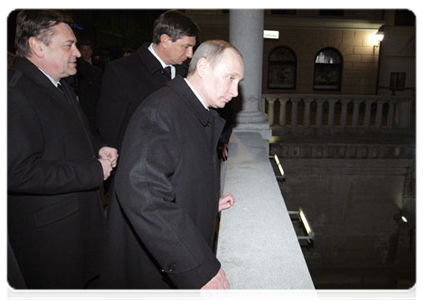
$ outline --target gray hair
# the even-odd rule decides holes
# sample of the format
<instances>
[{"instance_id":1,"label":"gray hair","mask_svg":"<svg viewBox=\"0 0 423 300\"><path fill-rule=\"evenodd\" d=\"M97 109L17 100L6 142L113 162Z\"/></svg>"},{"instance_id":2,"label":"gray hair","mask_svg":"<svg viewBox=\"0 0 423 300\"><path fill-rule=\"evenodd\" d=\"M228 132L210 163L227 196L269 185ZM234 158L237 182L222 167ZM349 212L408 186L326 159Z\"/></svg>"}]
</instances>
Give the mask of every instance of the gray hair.
<instances>
[{"instance_id":1,"label":"gray hair","mask_svg":"<svg viewBox=\"0 0 423 300\"><path fill-rule=\"evenodd\" d=\"M226 49L232 49L238 53L242 57L241 53L234 46L227 42L223 40L209 40L202 43L195 52L189 66L188 72L188 76L193 74L196 70L196 66L198 61L202 58L206 58L209 63L214 67L220 60L223 54Z\"/></svg>"}]
</instances>

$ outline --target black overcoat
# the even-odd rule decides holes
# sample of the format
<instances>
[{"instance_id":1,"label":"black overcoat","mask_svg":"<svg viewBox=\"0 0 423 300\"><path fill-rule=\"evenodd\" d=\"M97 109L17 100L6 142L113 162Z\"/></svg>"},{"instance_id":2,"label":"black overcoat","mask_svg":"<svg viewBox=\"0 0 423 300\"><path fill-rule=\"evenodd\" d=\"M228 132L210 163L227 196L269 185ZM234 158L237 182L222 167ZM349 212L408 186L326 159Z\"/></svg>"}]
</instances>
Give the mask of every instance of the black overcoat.
<instances>
[{"instance_id":1,"label":"black overcoat","mask_svg":"<svg viewBox=\"0 0 423 300\"><path fill-rule=\"evenodd\" d=\"M101 165L96 156L101 145L93 142L90 136L86 120L75 99L68 100L35 65L25 58L18 58L13 69L9 72L8 94L8 238L28 288L84 288L89 280L99 274L101 253L105 235L105 219L98 191L103 181L103 173ZM67 84L62 84L71 99L71 90Z\"/></svg>"},{"instance_id":2,"label":"black overcoat","mask_svg":"<svg viewBox=\"0 0 423 300\"><path fill-rule=\"evenodd\" d=\"M120 150L125 131L129 121L132 115L143 100L149 95L167 84L171 80L165 73L161 64L148 49L149 44L145 43L134 53L128 56L112 61L106 65L102 80L102 84L100 98L97 104L97 129L101 138L108 143ZM175 66L177 75L185 76L187 72L186 68L182 66Z\"/></svg>"},{"instance_id":3,"label":"black overcoat","mask_svg":"<svg viewBox=\"0 0 423 300\"><path fill-rule=\"evenodd\" d=\"M220 267L213 250L219 194L219 173L216 147L225 122L215 111L206 110L181 76L177 76L174 80L145 100L134 114L129 124L123 143L115 184L115 193L110 205L107 224L108 231L107 258L105 265L108 269L104 284L109 288L145 288L149 289L172 288L200 288L216 275Z\"/></svg>"}]
</instances>

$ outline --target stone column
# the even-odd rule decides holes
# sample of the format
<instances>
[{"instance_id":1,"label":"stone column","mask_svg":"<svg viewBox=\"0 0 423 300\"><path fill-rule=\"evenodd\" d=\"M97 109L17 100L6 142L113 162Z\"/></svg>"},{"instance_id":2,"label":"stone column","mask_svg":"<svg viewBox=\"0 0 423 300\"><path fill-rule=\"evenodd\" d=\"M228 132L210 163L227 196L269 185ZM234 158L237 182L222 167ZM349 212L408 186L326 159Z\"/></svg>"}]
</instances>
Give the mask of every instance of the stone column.
<instances>
[{"instance_id":1,"label":"stone column","mask_svg":"<svg viewBox=\"0 0 423 300\"><path fill-rule=\"evenodd\" d=\"M264 10L258 10L254 9L244 10L230 10L230 43L236 47L243 55L244 67L244 79L240 84L239 91L239 95L235 101L234 107L236 107L236 123L233 130L235 132L259 132L264 140L270 140L271 136L271 130L267 120L267 115L259 109L262 95L262 72L263 50Z\"/></svg>"}]
</instances>

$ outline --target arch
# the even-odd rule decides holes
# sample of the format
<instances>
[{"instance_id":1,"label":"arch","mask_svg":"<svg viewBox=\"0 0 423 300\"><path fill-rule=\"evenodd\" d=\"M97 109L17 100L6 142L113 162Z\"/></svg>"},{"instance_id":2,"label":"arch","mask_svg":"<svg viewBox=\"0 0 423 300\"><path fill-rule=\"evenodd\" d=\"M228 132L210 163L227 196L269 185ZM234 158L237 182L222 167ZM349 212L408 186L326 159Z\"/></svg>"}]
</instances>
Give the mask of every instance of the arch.
<instances>
[{"instance_id":1,"label":"arch","mask_svg":"<svg viewBox=\"0 0 423 300\"><path fill-rule=\"evenodd\" d=\"M296 79L297 59L294 51L290 48L286 46L278 46L271 51L268 58L268 79L267 81L269 89L274 89L295 90L296 86Z\"/></svg>"},{"instance_id":2,"label":"arch","mask_svg":"<svg viewBox=\"0 0 423 300\"><path fill-rule=\"evenodd\" d=\"M343 58L341 54L337 49L331 47L327 47L320 50L315 56L313 90L337 91L341 91L341 84L343 64Z\"/></svg>"}]
</instances>

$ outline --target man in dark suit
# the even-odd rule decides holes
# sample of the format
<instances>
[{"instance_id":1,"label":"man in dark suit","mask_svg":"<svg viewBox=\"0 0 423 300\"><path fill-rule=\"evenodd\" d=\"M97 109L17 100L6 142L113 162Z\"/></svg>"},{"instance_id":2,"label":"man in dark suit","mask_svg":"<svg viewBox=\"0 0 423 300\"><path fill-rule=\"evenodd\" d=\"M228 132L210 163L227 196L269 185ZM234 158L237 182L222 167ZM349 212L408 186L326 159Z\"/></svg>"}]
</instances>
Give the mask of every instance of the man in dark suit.
<instances>
[{"instance_id":1,"label":"man in dark suit","mask_svg":"<svg viewBox=\"0 0 423 300\"><path fill-rule=\"evenodd\" d=\"M13 68L9 70L8 87L8 221L9 257L17 262L14 272L10 271L9 282L12 287L23 286L31 289L88 288L99 275L105 232L105 219L98 191L99 187L117 164L117 149L104 146L91 138L86 120L69 86L60 79L76 74L76 59L81 56L75 45L76 39L67 19L56 12L48 11L24 10L19 13L17 19L16 40L17 58ZM20 282L15 274L23 274Z\"/></svg>"},{"instance_id":2,"label":"man in dark suit","mask_svg":"<svg viewBox=\"0 0 423 300\"><path fill-rule=\"evenodd\" d=\"M150 289L173 288L191 289L202 288L229 288L228 281L213 251L216 218L219 211L231 207L235 202L231 193L219 198L219 170L216 147L225 123L214 109L223 107L234 97L238 96L238 83L243 79L244 69L241 54L227 42L217 40L202 43L193 56L186 79L178 76L164 87L146 98L133 115L124 138L120 163L115 180L115 188L108 216L108 236L104 277L104 288L143 288Z\"/></svg>"},{"instance_id":3,"label":"man in dark suit","mask_svg":"<svg viewBox=\"0 0 423 300\"><path fill-rule=\"evenodd\" d=\"M149 95L163 86L177 75L186 76L186 69L181 65L187 58L191 58L199 31L198 26L186 15L180 12L172 10L161 14L154 23L153 38L153 43L143 45L133 54L111 62L106 66L102 81L102 88L97 110L97 126L99 134L102 139L120 149L125 131L130 118L141 102ZM170 67L170 74L166 67Z\"/></svg>"}]
</instances>

